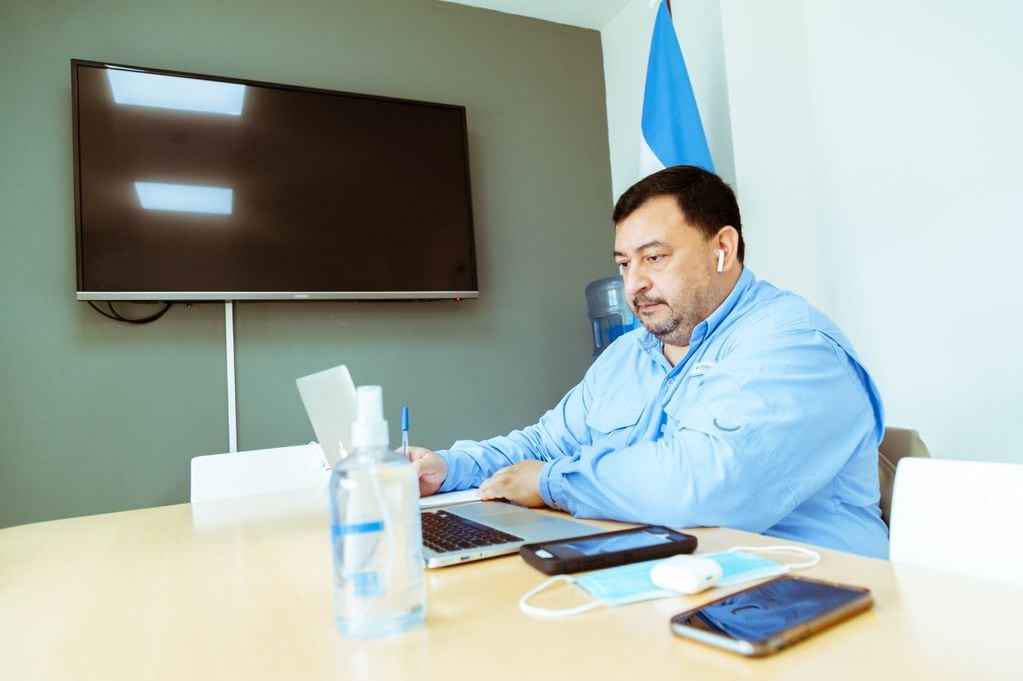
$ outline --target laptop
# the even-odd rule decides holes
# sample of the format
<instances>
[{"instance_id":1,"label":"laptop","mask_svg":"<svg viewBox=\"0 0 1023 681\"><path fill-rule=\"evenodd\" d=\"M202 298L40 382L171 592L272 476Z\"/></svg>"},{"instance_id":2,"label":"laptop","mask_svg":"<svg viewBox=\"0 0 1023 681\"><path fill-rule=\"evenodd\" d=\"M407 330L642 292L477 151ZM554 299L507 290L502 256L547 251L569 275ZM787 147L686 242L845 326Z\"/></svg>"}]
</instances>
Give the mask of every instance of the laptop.
<instances>
[{"instance_id":1,"label":"laptop","mask_svg":"<svg viewBox=\"0 0 1023 681\"><path fill-rule=\"evenodd\" d=\"M426 567L435 568L514 553L524 544L586 535L601 532L600 528L580 522L542 513L507 502L495 501L477 501L453 505L422 509L423 550Z\"/></svg>"},{"instance_id":2,"label":"laptop","mask_svg":"<svg viewBox=\"0 0 1023 681\"><path fill-rule=\"evenodd\" d=\"M296 379L296 384L309 419L329 467L336 466L344 448L351 446L351 425L356 416L356 389L349 371L344 364Z\"/></svg>"}]
</instances>

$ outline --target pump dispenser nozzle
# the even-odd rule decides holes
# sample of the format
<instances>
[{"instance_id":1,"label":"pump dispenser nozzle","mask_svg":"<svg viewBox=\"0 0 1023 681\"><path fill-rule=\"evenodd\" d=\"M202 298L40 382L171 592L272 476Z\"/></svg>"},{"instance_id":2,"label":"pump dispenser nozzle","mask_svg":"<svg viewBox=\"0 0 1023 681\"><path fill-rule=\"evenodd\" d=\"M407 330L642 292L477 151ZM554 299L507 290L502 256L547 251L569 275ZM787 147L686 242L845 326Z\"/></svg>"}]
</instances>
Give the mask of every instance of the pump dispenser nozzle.
<instances>
[{"instance_id":1,"label":"pump dispenser nozzle","mask_svg":"<svg viewBox=\"0 0 1023 681\"><path fill-rule=\"evenodd\" d=\"M359 386L357 392L357 418L352 425L352 432L353 448L357 449L361 447L388 447L388 422L383 418L382 389L379 385Z\"/></svg>"}]
</instances>

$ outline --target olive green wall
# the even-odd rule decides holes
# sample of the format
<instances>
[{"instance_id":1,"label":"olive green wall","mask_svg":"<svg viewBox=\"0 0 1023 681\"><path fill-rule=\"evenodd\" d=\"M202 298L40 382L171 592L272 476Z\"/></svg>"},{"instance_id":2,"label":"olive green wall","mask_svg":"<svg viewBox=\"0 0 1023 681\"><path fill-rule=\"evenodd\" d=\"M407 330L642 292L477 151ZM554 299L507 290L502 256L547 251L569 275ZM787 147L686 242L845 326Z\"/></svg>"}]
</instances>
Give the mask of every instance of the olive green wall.
<instances>
[{"instance_id":1,"label":"olive green wall","mask_svg":"<svg viewBox=\"0 0 1023 681\"><path fill-rule=\"evenodd\" d=\"M223 304L176 305L154 324L135 326L108 321L75 299L69 59L81 58L466 105L468 116L481 297L478 301L418 303L236 303L239 449L301 444L312 436L293 379L341 363L348 364L357 383L381 383L393 433L400 403L411 404L414 442L439 448L460 437L484 437L532 422L582 376L592 351L583 293L586 282L611 273L611 188L599 33L429 0L297 0L293 2L180 0L176 2L6 0L0 4L0 438L0 525L187 501L189 458L228 450Z\"/></svg>"}]
</instances>

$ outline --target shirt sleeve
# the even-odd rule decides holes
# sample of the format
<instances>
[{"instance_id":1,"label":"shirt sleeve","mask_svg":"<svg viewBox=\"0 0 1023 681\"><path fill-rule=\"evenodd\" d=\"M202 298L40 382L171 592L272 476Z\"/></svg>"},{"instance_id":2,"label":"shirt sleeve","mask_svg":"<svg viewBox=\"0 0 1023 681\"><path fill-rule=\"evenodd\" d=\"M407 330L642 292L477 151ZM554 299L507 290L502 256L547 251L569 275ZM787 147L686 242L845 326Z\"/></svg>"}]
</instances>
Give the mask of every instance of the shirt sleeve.
<instances>
[{"instance_id":1,"label":"shirt sleeve","mask_svg":"<svg viewBox=\"0 0 1023 681\"><path fill-rule=\"evenodd\" d=\"M540 474L540 491L546 503L581 517L606 518L679 527L725 526L762 533L827 484L837 484L836 475L868 438L877 438L880 421L859 365L838 343L819 331L802 329L772 333L720 357L712 370L680 387L664 407L661 429L655 436L618 449L586 444L572 454L549 461Z\"/></svg>"},{"instance_id":2,"label":"shirt sleeve","mask_svg":"<svg viewBox=\"0 0 1023 681\"><path fill-rule=\"evenodd\" d=\"M577 451L583 442L589 442L585 421L586 406L589 400L589 373L582 382L569 391L555 407L542 416L538 423L507 435L482 441L461 440L454 443L450 449L435 452L447 463L447 475L438 493L477 487L499 469L527 459L551 461Z\"/></svg>"}]
</instances>

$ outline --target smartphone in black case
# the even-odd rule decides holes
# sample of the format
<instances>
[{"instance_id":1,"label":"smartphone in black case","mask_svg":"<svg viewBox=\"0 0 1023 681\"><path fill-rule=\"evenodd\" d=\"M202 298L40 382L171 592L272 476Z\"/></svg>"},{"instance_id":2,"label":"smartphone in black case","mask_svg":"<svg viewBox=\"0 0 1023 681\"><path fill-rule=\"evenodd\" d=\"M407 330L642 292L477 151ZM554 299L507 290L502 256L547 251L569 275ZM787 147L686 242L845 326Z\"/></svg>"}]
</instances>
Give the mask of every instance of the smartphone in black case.
<instances>
[{"instance_id":1,"label":"smartphone in black case","mask_svg":"<svg viewBox=\"0 0 1023 681\"><path fill-rule=\"evenodd\" d=\"M873 602L869 589L804 578L788 576L772 580L729 595L698 608L678 614L671 619L671 629L678 636L751 657L765 656L789 646L819 631L870 608Z\"/></svg>"},{"instance_id":2,"label":"smartphone in black case","mask_svg":"<svg viewBox=\"0 0 1023 681\"><path fill-rule=\"evenodd\" d=\"M697 538L662 526L643 526L635 528L583 536L567 539L526 544L520 547L520 554L527 563L547 574L561 574L614 566L666 557L678 554L691 553L697 548Z\"/></svg>"}]
</instances>

